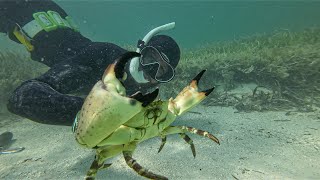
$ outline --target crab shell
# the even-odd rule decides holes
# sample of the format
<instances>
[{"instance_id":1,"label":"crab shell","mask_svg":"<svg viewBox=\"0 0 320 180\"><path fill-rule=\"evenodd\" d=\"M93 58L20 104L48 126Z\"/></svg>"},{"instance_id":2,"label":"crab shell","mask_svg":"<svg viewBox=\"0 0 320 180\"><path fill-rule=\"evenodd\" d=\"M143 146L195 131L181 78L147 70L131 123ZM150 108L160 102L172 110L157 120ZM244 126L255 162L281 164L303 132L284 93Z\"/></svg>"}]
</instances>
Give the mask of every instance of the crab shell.
<instances>
[{"instance_id":1,"label":"crab shell","mask_svg":"<svg viewBox=\"0 0 320 180\"><path fill-rule=\"evenodd\" d=\"M120 79L125 79L124 66L127 61L134 57L140 56L139 53L132 52L126 54L118 59L112 64L108 66L101 80L96 83L90 93L86 98L82 108L77 115L74 125L75 136L79 144L91 148L96 147L119 127L128 121L143 109L142 103L132 98L126 96L125 88L119 80Z\"/></svg>"}]
</instances>

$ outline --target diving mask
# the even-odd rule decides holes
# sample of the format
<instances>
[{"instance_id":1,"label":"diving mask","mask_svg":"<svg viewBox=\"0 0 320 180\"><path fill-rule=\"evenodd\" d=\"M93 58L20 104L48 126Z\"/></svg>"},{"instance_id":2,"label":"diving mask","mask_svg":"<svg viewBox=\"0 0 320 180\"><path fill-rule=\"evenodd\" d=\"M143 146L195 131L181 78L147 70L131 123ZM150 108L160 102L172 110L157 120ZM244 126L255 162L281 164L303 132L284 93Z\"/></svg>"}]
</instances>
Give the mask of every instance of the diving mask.
<instances>
[{"instance_id":1,"label":"diving mask","mask_svg":"<svg viewBox=\"0 0 320 180\"><path fill-rule=\"evenodd\" d=\"M139 41L136 52L141 53L141 58L137 57L132 59L130 63L130 68L129 66L130 73L137 83L146 83L151 82L144 76L149 76L156 81L161 83L168 82L173 79L174 75L175 75L174 68L170 65L170 61L167 56L154 47L152 46L148 46L148 43L152 37L160 32L174 28L175 24L176 23L172 22L158 27L150 31L143 39Z\"/></svg>"}]
</instances>

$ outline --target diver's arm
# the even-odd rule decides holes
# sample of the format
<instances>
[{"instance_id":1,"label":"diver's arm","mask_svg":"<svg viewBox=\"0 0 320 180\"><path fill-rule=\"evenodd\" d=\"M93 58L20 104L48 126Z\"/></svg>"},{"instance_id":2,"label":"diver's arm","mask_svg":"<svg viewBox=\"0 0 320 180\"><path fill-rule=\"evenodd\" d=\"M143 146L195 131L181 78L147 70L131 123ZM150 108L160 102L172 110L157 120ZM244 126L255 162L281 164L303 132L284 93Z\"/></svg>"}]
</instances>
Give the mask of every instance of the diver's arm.
<instances>
[{"instance_id":1,"label":"diver's arm","mask_svg":"<svg viewBox=\"0 0 320 180\"><path fill-rule=\"evenodd\" d=\"M80 109L83 103L83 99L79 97L63 95L56 91L49 85L43 82L35 80L30 80L21 84L12 94L7 105L8 110L13 113L40 123L62 125L72 125L73 120L76 114Z\"/></svg>"},{"instance_id":2,"label":"diver's arm","mask_svg":"<svg viewBox=\"0 0 320 180\"><path fill-rule=\"evenodd\" d=\"M97 80L95 78L98 76L94 76L95 73L93 68L75 62L65 61L50 68L47 72L33 80L26 81L13 92L10 98L7 106L9 111L37 122L48 124L67 125L71 125L77 112L79 111L83 103L83 98L74 96L67 94L74 92L82 92L90 89Z\"/></svg>"},{"instance_id":3,"label":"diver's arm","mask_svg":"<svg viewBox=\"0 0 320 180\"><path fill-rule=\"evenodd\" d=\"M9 111L19 115L41 123L63 125L72 125L74 119L76 114L80 109L83 103L83 98L68 94L75 93L81 93L87 95L95 83L100 80L105 69L110 64L117 58L127 51L111 43L92 43L79 55L65 60L51 67L47 72L33 80L26 81L13 92L10 98L7 106Z\"/></svg>"}]
</instances>

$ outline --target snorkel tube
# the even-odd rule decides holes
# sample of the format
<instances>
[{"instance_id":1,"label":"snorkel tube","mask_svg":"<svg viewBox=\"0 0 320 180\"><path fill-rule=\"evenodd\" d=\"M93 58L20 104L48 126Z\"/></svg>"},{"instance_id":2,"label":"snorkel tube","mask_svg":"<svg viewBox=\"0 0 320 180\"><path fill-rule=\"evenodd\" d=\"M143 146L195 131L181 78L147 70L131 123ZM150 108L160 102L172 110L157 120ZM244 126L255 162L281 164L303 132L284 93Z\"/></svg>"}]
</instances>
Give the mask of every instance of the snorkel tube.
<instances>
[{"instance_id":1,"label":"snorkel tube","mask_svg":"<svg viewBox=\"0 0 320 180\"><path fill-rule=\"evenodd\" d=\"M149 81L144 78L143 71L139 71L139 66L140 62L139 61L139 57L136 57L131 60L129 69L130 71L130 73L136 82L141 83L148 83ZM169 30L174 28L175 26L175 22L173 22L157 27L152 30L146 35L145 36L142 41L145 44L147 44L153 36L163 31ZM136 52L140 53L141 51L141 49L139 45L138 46Z\"/></svg>"}]
</instances>

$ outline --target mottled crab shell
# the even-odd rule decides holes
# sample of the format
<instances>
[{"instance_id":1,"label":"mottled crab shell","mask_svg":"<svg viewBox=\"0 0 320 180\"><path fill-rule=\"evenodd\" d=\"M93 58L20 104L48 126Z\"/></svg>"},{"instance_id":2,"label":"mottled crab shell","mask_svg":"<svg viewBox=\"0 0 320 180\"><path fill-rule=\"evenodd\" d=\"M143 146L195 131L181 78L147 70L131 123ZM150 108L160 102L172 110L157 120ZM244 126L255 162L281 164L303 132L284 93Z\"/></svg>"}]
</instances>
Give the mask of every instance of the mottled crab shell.
<instances>
[{"instance_id":1,"label":"mottled crab shell","mask_svg":"<svg viewBox=\"0 0 320 180\"><path fill-rule=\"evenodd\" d=\"M90 148L97 146L118 128L137 114L142 110L142 103L132 98L126 97L125 89L119 80L123 78L124 74L123 69L125 63L132 58L141 55L133 52L132 53L128 53L116 60L114 64L109 65L101 81L97 82L89 94L86 98L81 110L79 112L75 121L76 125L75 130L76 141L80 144Z\"/></svg>"}]
</instances>

